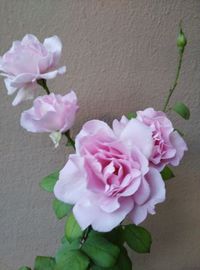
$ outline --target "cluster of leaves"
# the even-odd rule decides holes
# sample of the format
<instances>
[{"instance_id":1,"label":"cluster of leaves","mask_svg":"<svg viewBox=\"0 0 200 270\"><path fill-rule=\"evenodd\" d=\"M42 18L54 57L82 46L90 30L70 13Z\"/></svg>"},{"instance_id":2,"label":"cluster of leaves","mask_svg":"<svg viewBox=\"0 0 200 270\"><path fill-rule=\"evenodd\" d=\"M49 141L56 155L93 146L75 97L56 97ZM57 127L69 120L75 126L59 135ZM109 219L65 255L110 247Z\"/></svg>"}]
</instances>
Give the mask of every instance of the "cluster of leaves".
<instances>
[{"instance_id":1,"label":"cluster of leaves","mask_svg":"<svg viewBox=\"0 0 200 270\"><path fill-rule=\"evenodd\" d=\"M152 241L150 233L142 227L134 225L121 225L108 233L100 233L93 230L89 227L84 231L82 231L71 210L72 206L64 203L54 198L52 206L56 216L59 219L67 217L64 230L65 234L61 241L60 245L54 257L47 257L39 256L35 258L34 270L101 270L105 269L110 270L120 270L124 269L128 270L132 270L132 264L125 247L127 245L136 252L143 253L149 253ZM52 192L55 184L58 178L58 172L55 172L44 178L40 184L40 185L45 191ZM31 268L25 266L20 268L19 270L31 270Z\"/></svg>"}]
</instances>

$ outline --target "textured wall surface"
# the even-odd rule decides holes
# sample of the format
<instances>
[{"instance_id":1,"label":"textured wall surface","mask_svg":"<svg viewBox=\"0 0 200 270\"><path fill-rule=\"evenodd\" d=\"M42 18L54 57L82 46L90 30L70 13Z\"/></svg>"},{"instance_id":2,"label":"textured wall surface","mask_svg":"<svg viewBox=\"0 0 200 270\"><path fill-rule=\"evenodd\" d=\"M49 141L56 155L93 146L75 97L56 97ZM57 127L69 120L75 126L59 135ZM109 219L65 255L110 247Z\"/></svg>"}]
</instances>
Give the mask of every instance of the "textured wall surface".
<instances>
[{"instance_id":1,"label":"textured wall surface","mask_svg":"<svg viewBox=\"0 0 200 270\"><path fill-rule=\"evenodd\" d=\"M0 54L10 47L12 40L20 39L27 33L33 33L41 39L56 34L62 39L64 45L62 63L68 66L68 74L49 82L50 88L63 94L72 88L76 90L81 108L74 129L74 133L78 131L83 123L88 119L97 118L106 120L110 123L113 118L122 116L121 114L151 106L161 110L164 98L174 77L177 59L176 40L179 20L183 19L184 28L188 38L188 44L181 74L181 79L172 101L183 100L191 107L191 120L187 122L180 119L174 114L170 115L176 126L184 132L190 149L180 167L175 170L176 178L167 183L167 201L158 207L156 216L150 216L143 224L152 232L153 240L151 255L131 255L136 269L145 270L200 270L200 156L200 52L200 1L195 0L67 0L0 0ZM33 265L35 255L53 255L63 231L63 223L56 220L51 208L52 196L40 190L38 184L41 178L54 170L63 166L67 155L64 145L57 150L53 149L52 144L46 135L33 135L26 132L19 126L20 112L31 105L31 101L17 107L10 106L12 98L7 96L2 78L0 84L0 208L0 270L13 270L22 265Z\"/></svg>"}]
</instances>

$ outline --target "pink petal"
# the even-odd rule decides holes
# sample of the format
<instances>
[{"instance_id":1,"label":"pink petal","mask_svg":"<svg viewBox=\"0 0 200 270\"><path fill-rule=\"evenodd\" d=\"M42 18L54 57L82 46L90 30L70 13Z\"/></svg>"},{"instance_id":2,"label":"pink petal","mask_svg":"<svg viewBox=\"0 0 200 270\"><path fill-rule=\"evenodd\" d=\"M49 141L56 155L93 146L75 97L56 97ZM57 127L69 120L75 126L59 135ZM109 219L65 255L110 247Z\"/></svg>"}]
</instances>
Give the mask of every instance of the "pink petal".
<instances>
[{"instance_id":1,"label":"pink petal","mask_svg":"<svg viewBox=\"0 0 200 270\"><path fill-rule=\"evenodd\" d=\"M111 213L115 211L120 208L120 202L119 204L118 199L116 196L115 198L109 197L101 197L103 198L99 201L100 207L103 211L107 213Z\"/></svg>"},{"instance_id":2,"label":"pink petal","mask_svg":"<svg viewBox=\"0 0 200 270\"><path fill-rule=\"evenodd\" d=\"M131 173L130 177L128 174L126 177L123 181L121 185L121 187L123 187L123 183L126 178L129 177L132 179L132 183L127 187L126 187L125 191L121 193L121 196L126 197L134 194L138 189L141 183L141 174L137 173L140 171L134 170L136 172L131 172Z\"/></svg>"},{"instance_id":3,"label":"pink petal","mask_svg":"<svg viewBox=\"0 0 200 270\"><path fill-rule=\"evenodd\" d=\"M175 131L171 134L170 139L172 144L176 150L176 154L174 158L170 161L170 164L174 166L178 166L180 162L183 157L184 153L184 151L186 151L188 150L187 146L185 142L178 132L176 131Z\"/></svg>"},{"instance_id":4,"label":"pink petal","mask_svg":"<svg viewBox=\"0 0 200 270\"><path fill-rule=\"evenodd\" d=\"M25 129L30 132L43 132L34 124L36 123L32 120L32 116L34 113L34 108L30 108L32 109L27 110L23 112L22 112L20 120L20 125Z\"/></svg>"},{"instance_id":5,"label":"pink petal","mask_svg":"<svg viewBox=\"0 0 200 270\"><path fill-rule=\"evenodd\" d=\"M45 39L43 44L44 46L47 50L48 51L52 53L53 53L55 66L58 64L60 57L62 49L62 44L60 39L56 36L53 36Z\"/></svg>"},{"instance_id":6,"label":"pink petal","mask_svg":"<svg viewBox=\"0 0 200 270\"><path fill-rule=\"evenodd\" d=\"M77 136L75 141L76 145L76 149L79 154L81 150L82 140L82 139L91 137L96 135L97 134L98 134L98 138L99 140L104 142L111 141L111 139L115 138L114 134L112 130L105 122L98 120L93 120L86 122L83 126L80 132Z\"/></svg>"},{"instance_id":7,"label":"pink petal","mask_svg":"<svg viewBox=\"0 0 200 270\"><path fill-rule=\"evenodd\" d=\"M128 123L129 121L127 117L123 115L120 121L119 122L116 118L113 122L113 130L117 137L118 135L118 138L125 127Z\"/></svg>"},{"instance_id":8,"label":"pink petal","mask_svg":"<svg viewBox=\"0 0 200 270\"><path fill-rule=\"evenodd\" d=\"M151 192L149 185L145 179L144 177L141 182L141 184L139 188L135 194L134 195L134 201L139 205L141 205L145 203L149 197Z\"/></svg>"},{"instance_id":9,"label":"pink petal","mask_svg":"<svg viewBox=\"0 0 200 270\"><path fill-rule=\"evenodd\" d=\"M25 73L21 73L23 74L17 75L17 76L13 78L12 82L12 86L19 88L24 86L26 84L31 83L31 82L36 80L37 75L35 74Z\"/></svg>"},{"instance_id":10,"label":"pink petal","mask_svg":"<svg viewBox=\"0 0 200 270\"><path fill-rule=\"evenodd\" d=\"M42 74L41 74L37 77L41 78L46 79L46 80L55 78L58 74L62 74L65 73L66 69L66 67L64 66L56 70L52 71Z\"/></svg>"},{"instance_id":11,"label":"pink petal","mask_svg":"<svg viewBox=\"0 0 200 270\"><path fill-rule=\"evenodd\" d=\"M21 103L22 101L32 99L34 97L34 93L33 89L25 89L23 88L19 90L15 98L12 103L13 106L15 106Z\"/></svg>"},{"instance_id":12,"label":"pink petal","mask_svg":"<svg viewBox=\"0 0 200 270\"><path fill-rule=\"evenodd\" d=\"M82 196L85 197L85 193L87 192L86 187L86 176L83 167L83 162L82 158L81 158L76 155L70 155L69 159L67 163L64 168L60 171L59 179L56 183L55 187L54 188L54 193L56 197L57 198L62 201L71 204L75 204Z\"/></svg>"},{"instance_id":13,"label":"pink petal","mask_svg":"<svg viewBox=\"0 0 200 270\"><path fill-rule=\"evenodd\" d=\"M73 211L74 214L77 221L83 230L89 226L90 224L94 230L102 232L106 232L110 231L114 228L120 224L120 222L124 220L126 216L131 210L133 206L133 202L132 199L128 198L122 202L120 204L120 208L117 210L111 213L107 213L102 210L96 205L93 204L93 200L88 195L87 199L86 197L81 200L74 206Z\"/></svg>"},{"instance_id":14,"label":"pink petal","mask_svg":"<svg viewBox=\"0 0 200 270\"><path fill-rule=\"evenodd\" d=\"M22 44L25 45L34 44L32 43L40 44L40 42L37 38L37 37L32 34L26 34L22 40ZM18 41L17 46L19 43Z\"/></svg>"},{"instance_id":15,"label":"pink petal","mask_svg":"<svg viewBox=\"0 0 200 270\"><path fill-rule=\"evenodd\" d=\"M123 130L120 135L120 139L130 150L133 146L137 146L144 155L148 158L150 157L152 151L153 145L152 133L151 129L142 123L135 119L131 119Z\"/></svg>"},{"instance_id":16,"label":"pink petal","mask_svg":"<svg viewBox=\"0 0 200 270\"><path fill-rule=\"evenodd\" d=\"M164 181L162 179L160 174L156 169L152 168L151 167L148 173L145 177L149 185L150 189L150 193L148 201L142 205L138 205L136 204L133 210L130 214L130 217L135 225L140 224L147 217L147 213L154 214L155 212L155 205L164 201L166 192L165 187ZM143 192L148 192L148 190L145 190L143 186Z\"/></svg>"},{"instance_id":17,"label":"pink petal","mask_svg":"<svg viewBox=\"0 0 200 270\"><path fill-rule=\"evenodd\" d=\"M8 78L5 78L4 81L6 87L8 92L8 95L12 95L17 89L17 88L12 86L11 83L12 85L12 80Z\"/></svg>"},{"instance_id":18,"label":"pink petal","mask_svg":"<svg viewBox=\"0 0 200 270\"><path fill-rule=\"evenodd\" d=\"M135 205L134 209L133 210L130 214L130 217L134 224L138 225L139 224L146 219L147 215L147 209L146 205L140 206Z\"/></svg>"}]
</instances>

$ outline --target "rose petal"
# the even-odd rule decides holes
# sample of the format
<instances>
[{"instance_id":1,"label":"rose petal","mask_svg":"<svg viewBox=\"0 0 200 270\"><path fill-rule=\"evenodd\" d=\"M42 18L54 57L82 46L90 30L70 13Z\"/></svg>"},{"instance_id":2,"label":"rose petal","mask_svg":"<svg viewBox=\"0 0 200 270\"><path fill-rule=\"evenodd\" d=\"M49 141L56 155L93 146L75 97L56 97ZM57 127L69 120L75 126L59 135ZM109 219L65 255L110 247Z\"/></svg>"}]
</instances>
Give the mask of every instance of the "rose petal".
<instances>
[{"instance_id":1,"label":"rose petal","mask_svg":"<svg viewBox=\"0 0 200 270\"><path fill-rule=\"evenodd\" d=\"M134 223L134 224L138 225L139 224L146 218L147 214L147 213L154 214L155 212L155 205L164 201L165 199L165 193L166 193L164 181L162 179L160 174L156 169L152 168L150 168L149 172L146 177L146 179L149 185L150 189L150 196L147 202L146 202L142 205L135 204L135 206L131 213L130 212L130 217Z\"/></svg>"},{"instance_id":2,"label":"rose petal","mask_svg":"<svg viewBox=\"0 0 200 270\"><path fill-rule=\"evenodd\" d=\"M7 78L3 80L5 81L4 82L8 92L8 95L12 95L17 89L17 88L12 86L12 80L8 78Z\"/></svg>"},{"instance_id":3,"label":"rose petal","mask_svg":"<svg viewBox=\"0 0 200 270\"><path fill-rule=\"evenodd\" d=\"M174 158L170 161L170 164L174 166L178 166L180 162L183 157L184 153L184 151L186 151L188 150L187 146L185 142L178 132L176 131L175 131L171 134L170 139L172 144L176 150L176 154Z\"/></svg>"},{"instance_id":4,"label":"rose petal","mask_svg":"<svg viewBox=\"0 0 200 270\"><path fill-rule=\"evenodd\" d=\"M44 46L47 50L48 51L52 53L54 58L55 66L58 64L60 57L62 49L62 44L60 39L56 36L51 36L53 37L47 38L45 39L43 44Z\"/></svg>"},{"instance_id":5,"label":"rose petal","mask_svg":"<svg viewBox=\"0 0 200 270\"><path fill-rule=\"evenodd\" d=\"M60 172L59 179L56 183L54 189L54 193L56 197L57 198L62 201L66 203L73 204L77 202L80 198L80 193L84 198L84 193L87 192L86 189L86 178L85 173L83 167L83 159L78 157L75 155L70 155L69 160L65 166Z\"/></svg>"},{"instance_id":6,"label":"rose petal","mask_svg":"<svg viewBox=\"0 0 200 270\"><path fill-rule=\"evenodd\" d=\"M123 130L120 135L120 139L130 150L133 146L137 146L144 155L148 158L151 154L153 145L152 134L151 129L138 121L139 120L133 119L131 119Z\"/></svg>"},{"instance_id":7,"label":"rose petal","mask_svg":"<svg viewBox=\"0 0 200 270\"><path fill-rule=\"evenodd\" d=\"M129 199L125 200L120 203L120 207L115 211L111 213L107 213L102 210L97 206L92 203L92 199L88 196L79 201L73 208L73 212L77 221L83 230L87 228L90 224L94 230L102 232L106 232L110 231L114 228L119 225L121 221L123 221L127 214L129 213L133 206L133 200L129 198Z\"/></svg>"},{"instance_id":8,"label":"rose petal","mask_svg":"<svg viewBox=\"0 0 200 270\"><path fill-rule=\"evenodd\" d=\"M21 103L22 101L32 99L34 97L34 93L33 89L29 89L29 90L23 88L19 90L15 98L12 103L13 106L15 106Z\"/></svg>"}]
</instances>

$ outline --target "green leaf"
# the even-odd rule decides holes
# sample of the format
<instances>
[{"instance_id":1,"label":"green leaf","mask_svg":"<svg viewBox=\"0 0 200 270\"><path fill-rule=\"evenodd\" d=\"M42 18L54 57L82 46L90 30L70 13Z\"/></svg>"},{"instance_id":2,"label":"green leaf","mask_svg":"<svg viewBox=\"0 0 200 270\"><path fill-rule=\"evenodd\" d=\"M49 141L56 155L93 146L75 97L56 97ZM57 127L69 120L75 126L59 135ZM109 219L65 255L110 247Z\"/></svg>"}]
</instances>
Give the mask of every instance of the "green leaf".
<instances>
[{"instance_id":1,"label":"green leaf","mask_svg":"<svg viewBox=\"0 0 200 270\"><path fill-rule=\"evenodd\" d=\"M189 109L185 104L181 102L177 102L172 109L182 117L186 120L188 120L190 117L190 111Z\"/></svg>"},{"instance_id":2,"label":"green leaf","mask_svg":"<svg viewBox=\"0 0 200 270\"><path fill-rule=\"evenodd\" d=\"M41 182L40 183L40 187L46 191L49 192L53 192L53 191L55 184L59 177L59 171L56 171L51 174L43 178Z\"/></svg>"},{"instance_id":3,"label":"green leaf","mask_svg":"<svg viewBox=\"0 0 200 270\"><path fill-rule=\"evenodd\" d=\"M32 269L26 266L22 266L24 267L21 267L17 270L30 270Z\"/></svg>"},{"instance_id":4,"label":"green leaf","mask_svg":"<svg viewBox=\"0 0 200 270\"><path fill-rule=\"evenodd\" d=\"M56 260L56 262L61 260L63 256L65 256L68 251L73 250L78 250L80 246L80 241L78 240L76 240L71 243L70 243L66 240L64 244L62 244L60 248L57 250L55 258Z\"/></svg>"},{"instance_id":5,"label":"green leaf","mask_svg":"<svg viewBox=\"0 0 200 270\"><path fill-rule=\"evenodd\" d=\"M132 263L125 248L123 247L121 247L120 254L116 263L113 267L105 268L98 266L94 265L92 266L92 270L132 270Z\"/></svg>"},{"instance_id":6,"label":"green leaf","mask_svg":"<svg viewBox=\"0 0 200 270\"><path fill-rule=\"evenodd\" d=\"M81 229L74 216L73 213L71 213L68 218L66 222L65 229L65 235L68 241L71 242L76 239L81 237L83 233L83 231Z\"/></svg>"},{"instance_id":7,"label":"green leaf","mask_svg":"<svg viewBox=\"0 0 200 270\"><path fill-rule=\"evenodd\" d=\"M61 246L56 252L56 254L55 257L57 263L60 259L61 260L62 257L66 255L66 254L69 250L69 244L67 241L65 244L61 245Z\"/></svg>"},{"instance_id":8,"label":"green leaf","mask_svg":"<svg viewBox=\"0 0 200 270\"><path fill-rule=\"evenodd\" d=\"M52 204L54 212L55 212L56 216L58 219L62 219L64 217L71 211L72 207L71 205L67 204L56 199L54 199Z\"/></svg>"},{"instance_id":9,"label":"green leaf","mask_svg":"<svg viewBox=\"0 0 200 270\"><path fill-rule=\"evenodd\" d=\"M58 261L56 261L56 265L54 270L84 270L88 269L89 263L90 263L89 258L80 251L78 250L70 250L64 254L60 257ZM45 270L47 269L42 269Z\"/></svg>"},{"instance_id":10,"label":"green leaf","mask_svg":"<svg viewBox=\"0 0 200 270\"><path fill-rule=\"evenodd\" d=\"M165 181L175 177L175 176L172 170L167 166L165 166L165 168L161 171L161 175L163 179L164 181L165 179Z\"/></svg>"},{"instance_id":11,"label":"green leaf","mask_svg":"<svg viewBox=\"0 0 200 270\"><path fill-rule=\"evenodd\" d=\"M119 248L111 243L103 237L100 234L91 232L82 247L82 249L92 260L95 265L102 267L110 267L114 266L118 258L120 252Z\"/></svg>"},{"instance_id":12,"label":"green leaf","mask_svg":"<svg viewBox=\"0 0 200 270\"><path fill-rule=\"evenodd\" d=\"M61 239L61 244L66 244L64 243L68 242L65 236L65 234Z\"/></svg>"},{"instance_id":13,"label":"green leaf","mask_svg":"<svg viewBox=\"0 0 200 270\"><path fill-rule=\"evenodd\" d=\"M132 270L132 263L128 255L127 250L123 247L121 247L120 254L118 258L117 262L113 269L114 270L114 269L119 270L125 269L128 270Z\"/></svg>"},{"instance_id":14,"label":"green leaf","mask_svg":"<svg viewBox=\"0 0 200 270\"><path fill-rule=\"evenodd\" d=\"M55 262L54 258L50 257L45 257L40 256L36 257L35 261L34 270L54 270L55 264Z\"/></svg>"},{"instance_id":15,"label":"green leaf","mask_svg":"<svg viewBox=\"0 0 200 270\"><path fill-rule=\"evenodd\" d=\"M127 114L127 118L130 120L134 118L136 118L137 114L132 112Z\"/></svg>"},{"instance_id":16,"label":"green leaf","mask_svg":"<svg viewBox=\"0 0 200 270\"><path fill-rule=\"evenodd\" d=\"M147 230L142 227L132 224L130 225L125 226L124 235L126 241L129 247L139 253L149 253L150 251L152 241L151 236L151 235Z\"/></svg>"},{"instance_id":17,"label":"green leaf","mask_svg":"<svg viewBox=\"0 0 200 270\"><path fill-rule=\"evenodd\" d=\"M123 245L125 240L124 239L123 234L123 230L122 226L118 226L118 227L114 229L110 232L103 234L104 237L109 241L118 246L122 246Z\"/></svg>"}]
</instances>

